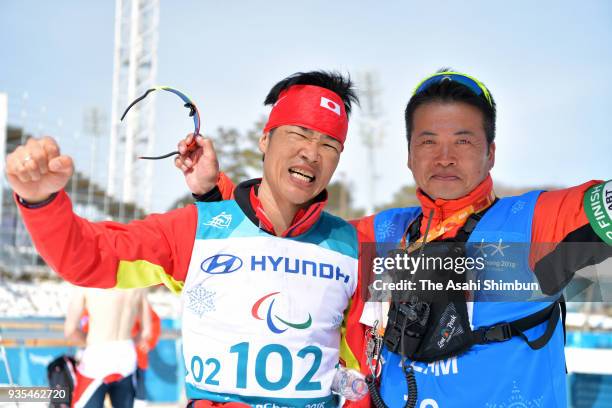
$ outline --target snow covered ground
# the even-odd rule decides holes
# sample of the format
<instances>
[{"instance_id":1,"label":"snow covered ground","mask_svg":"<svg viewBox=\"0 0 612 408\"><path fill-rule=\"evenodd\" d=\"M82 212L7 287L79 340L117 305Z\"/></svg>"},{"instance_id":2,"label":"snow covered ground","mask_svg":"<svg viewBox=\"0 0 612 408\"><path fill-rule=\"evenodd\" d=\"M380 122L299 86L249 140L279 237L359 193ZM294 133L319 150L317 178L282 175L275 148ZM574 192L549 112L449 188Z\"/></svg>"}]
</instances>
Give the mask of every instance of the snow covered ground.
<instances>
[{"instance_id":1,"label":"snow covered ground","mask_svg":"<svg viewBox=\"0 0 612 408\"><path fill-rule=\"evenodd\" d=\"M74 286L65 282L48 281L33 283L19 283L2 280L0 284L0 317L9 318L16 317L64 317ZM163 318L177 318L180 314L180 304L179 297L172 294L165 288L156 288L149 291L148 299L159 316Z\"/></svg>"}]
</instances>

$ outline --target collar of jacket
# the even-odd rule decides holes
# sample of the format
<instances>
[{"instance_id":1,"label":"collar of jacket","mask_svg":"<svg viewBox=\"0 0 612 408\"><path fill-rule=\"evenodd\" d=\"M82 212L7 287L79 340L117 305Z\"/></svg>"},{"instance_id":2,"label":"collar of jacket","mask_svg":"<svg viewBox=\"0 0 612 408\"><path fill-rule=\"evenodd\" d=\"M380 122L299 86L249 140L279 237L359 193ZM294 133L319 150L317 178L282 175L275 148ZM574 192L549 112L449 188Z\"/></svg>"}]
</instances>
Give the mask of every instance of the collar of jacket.
<instances>
[{"instance_id":1,"label":"collar of jacket","mask_svg":"<svg viewBox=\"0 0 612 408\"><path fill-rule=\"evenodd\" d=\"M296 214L290 227L281 234L276 233L271 222L266 215L260 201L257 196L261 178L256 178L241 183L234 189L234 196L237 203L241 209L250 220L261 229L270 234L282 237L294 237L302 234L309 230L319 219L326 204L328 199L327 190L323 190L320 194L316 196L308 206L299 210Z\"/></svg>"},{"instance_id":2,"label":"collar of jacket","mask_svg":"<svg viewBox=\"0 0 612 408\"><path fill-rule=\"evenodd\" d=\"M432 220L430 229L434 227L458 211L470 205L486 199L493 189L493 184L490 173L477 187L465 196L452 200L438 199L434 200L425 194L421 189L417 189L416 195L421 204L423 215L423 220L421 224L420 234L424 234L431 213ZM453 237L461 225L458 225L457 227L449 231L439 238L445 239Z\"/></svg>"}]
</instances>

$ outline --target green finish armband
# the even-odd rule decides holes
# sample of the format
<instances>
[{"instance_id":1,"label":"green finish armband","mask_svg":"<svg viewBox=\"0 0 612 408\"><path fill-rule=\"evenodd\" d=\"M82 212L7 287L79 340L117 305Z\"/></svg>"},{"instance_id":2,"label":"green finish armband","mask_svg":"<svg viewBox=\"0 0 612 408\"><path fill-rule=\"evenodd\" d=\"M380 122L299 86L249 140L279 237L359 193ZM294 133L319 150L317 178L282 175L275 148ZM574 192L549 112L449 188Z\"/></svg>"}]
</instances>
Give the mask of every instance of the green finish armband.
<instances>
[{"instance_id":1,"label":"green finish armband","mask_svg":"<svg viewBox=\"0 0 612 408\"><path fill-rule=\"evenodd\" d=\"M612 245L612 180L596 185L587 190L584 196L584 207L587 218L595 233L608 245Z\"/></svg>"}]
</instances>

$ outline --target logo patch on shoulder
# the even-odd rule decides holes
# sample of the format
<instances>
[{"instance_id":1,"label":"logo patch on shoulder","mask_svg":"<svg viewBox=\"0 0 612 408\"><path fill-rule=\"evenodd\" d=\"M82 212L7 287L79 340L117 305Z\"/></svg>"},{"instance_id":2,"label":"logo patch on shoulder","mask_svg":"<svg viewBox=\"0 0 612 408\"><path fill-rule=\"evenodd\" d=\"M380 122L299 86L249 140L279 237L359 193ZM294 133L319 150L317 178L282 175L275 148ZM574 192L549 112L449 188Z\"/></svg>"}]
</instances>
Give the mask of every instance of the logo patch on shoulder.
<instances>
[{"instance_id":1,"label":"logo patch on shoulder","mask_svg":"<svg viewBox=\"0 0 612 408\"><path fill-rule=\"evenodd\" d=\"M202 225L210 226L216 228L227 228L230 226L232 219L232 215L224 212L221 213L213 217L207 222L206 222Z\"/></svg>"},{"instance_id":2,"label":"logo patch on shoulder","mask_svg":"<svg viewBox=\"0 0 612 408\"><path fill-rule=\"evenodd\" d=\"M511 211L514 214L516 214L521 211L524 207L526 203L525 201L521 200L519 200L512 206Z\"/></svg>"}]
</instances>

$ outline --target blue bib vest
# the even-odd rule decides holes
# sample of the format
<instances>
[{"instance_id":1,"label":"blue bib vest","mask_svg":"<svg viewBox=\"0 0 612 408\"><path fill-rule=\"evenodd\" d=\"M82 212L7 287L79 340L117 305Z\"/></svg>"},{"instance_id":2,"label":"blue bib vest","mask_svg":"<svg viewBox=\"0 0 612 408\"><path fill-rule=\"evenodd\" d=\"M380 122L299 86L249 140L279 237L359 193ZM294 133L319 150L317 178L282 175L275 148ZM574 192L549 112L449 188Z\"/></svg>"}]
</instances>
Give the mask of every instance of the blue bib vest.
<instances>
[{"instance_id":1,"label":"blue bib vest","mask_svg":"<svg viewBox=\"0 0 612 408\"><path fill-rule=\"evenodd\" d=\"M233 200L213 203L198 203L198 223L192 256L182 295L183 307L182 327L183 351L186 370L186 391L188 399L202 399L223 402L242 402L257 407L335 407L338 399L330 391L339 358L344 313L357 286L357 238L355 229L343 220L326 213L305 233L291 238L281 238L266 233L253 224Z\"/></svg>"},{"instance_id":2,"label":"blue bib vest","mask_svg":"<svg viewBox=\"0 0 612 408\"><path fill-rule=\"evenodd\" d=\"M431 363L410 362L414 370L418 392L417 408L446 408L567 407L563 328L560 320L549 342L540 350L533 350L518 336L504 342L474 345L467 353ZM524 282L535 282L535 276L529 265L529 248L535 204L540 192L534 191L520 196L501 199L490 208L479 222L468 240L468 247L473 248L483 243L500 245L489 249L484 274L485 278L496 279L510 272L512 277ZM479 301L479 293L474 293L475 301L468 304L472 329L504 322L510 322L532 314L547 307L551 300L536 302L516 301ZM404 407L406 401L407 387L400 356L383 348L380 393L387 406L394 408ZM421 213L421 208L390 209L377 215L374 224L377 242L399 242L408 225ZM530 340L537 338L545 331L546 322L525 332Z\"/></svg>"}]
</instances>

